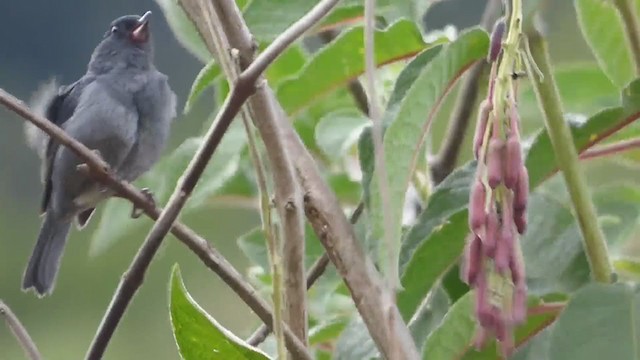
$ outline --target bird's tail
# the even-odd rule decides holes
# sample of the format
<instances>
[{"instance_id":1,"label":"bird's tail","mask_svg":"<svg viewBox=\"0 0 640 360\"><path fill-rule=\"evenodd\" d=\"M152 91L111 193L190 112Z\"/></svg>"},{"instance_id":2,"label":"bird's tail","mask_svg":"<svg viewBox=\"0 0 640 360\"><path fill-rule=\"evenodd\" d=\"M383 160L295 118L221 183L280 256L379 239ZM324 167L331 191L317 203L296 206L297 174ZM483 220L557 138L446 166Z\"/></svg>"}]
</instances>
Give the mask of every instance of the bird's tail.
<instances>
[{"instance_id":1,"label":"bird's tail","mask_svg":"<svg viewBox=\"0 0 640 360\"><path fill-rule=\"evenodd\" d=\"M43 296L50 294L53 289L64 249L67 240L71 225L71 221L63 221L58 219L51 211L47 212L43 223L35 246L24 274L22 287L24 291L33 287L38 295Z\"/></svg>"}]
</instances>

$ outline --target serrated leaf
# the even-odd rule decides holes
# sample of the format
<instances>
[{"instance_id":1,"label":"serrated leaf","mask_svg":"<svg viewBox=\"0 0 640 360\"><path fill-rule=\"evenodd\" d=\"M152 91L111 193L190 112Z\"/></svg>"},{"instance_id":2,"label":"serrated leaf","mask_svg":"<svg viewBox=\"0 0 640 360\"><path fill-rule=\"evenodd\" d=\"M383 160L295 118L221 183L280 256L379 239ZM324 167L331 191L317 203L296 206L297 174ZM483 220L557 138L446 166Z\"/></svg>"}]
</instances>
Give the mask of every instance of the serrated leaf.
<instances>
[{"instance_id":1,"label":"serrated leaf","mask_svg":"<svg viewBox=\"0 0 640 360\"><path fill-rule=\"evenodd\" d=\"M364 73L363 46L363 26L358 26L342 33L342 34L311 57L303 69L294 77L282 83L277 90L277 95L283 107L288 114L294 114L327 95L331 91L344 85L350 80ZM413 22L406 20L400 20L386 29L376 31L375 44L375 63L380 65L410 57L422 50L436 44L425 43L419 29Z\"/></svg>"},{"instance_id":2,"label":"serrated leaf","mask_svg":"<svg viewBox=\"0 0 640 360\"><path fill-rule=\"evenodd\" d=\"M575 6L580 27L585 38L603 71L608 75L612 82L621 88L626 86L628 82L635 78L635 72L630 51L620 15L612 2L600 0L575 0Z\"/></svg>"},{"instance_id":3,"label":"serrated leaf","mask_svg":"<svg viewBox=\"0 0 640 360\"><path fill-rule=\"evenodd\" d=\"M215 60L211 60L203 67L197 75L191 87L183 112L185 114L189 112L194 104L198 99L202 92L213 85L213 83L216 79L221 73L220 68Z\"/></svg>"},{"instance_id":4,"label":"serrated leaf","mask_svg":"<svg viewBox=\"0 0 640 360\"><path fill-rule=\"evenodd\" d=\"M599 284L591 284L576 292L558 319L553 332L549 354L549 360L579 359L583 360L620 359L640 359L640 349L640 296L637 290L622 284L611 285Z\"/></svg>"},{"instance_id":5,"label":"serrated leaf","mask_svg":"<svg viewBox=\"0 0 640 360\"><path fill-rule=\"evenodd\" d=\"M401 235L401 212L405 199L405 194L420 150L432 119L437 112L438 106L454 82L470 65L486 56L489 40L486 32L476 29L463 34L453 42L445 46L422 70L397 107L385 112L384 122L390 124L385 133L383 143L388 188L387 192L389 203L383 206L377 176L373 177L370 186L370 202L369 213L372 225L372 234L374 239L383 239L385 218L390 218L390 239L399 239ZM380 256L381 261L387 256Z\"/></svg>"},{"instance_id":6,"label":"serrated leaf","mask_svg":"<svg viewBox=\"0 0 640 360\"><path fill-rule=\"evenodd\" d=\"M193 55L202 62L206 63L212 59L212 57L199 33L194 25L186 14L176 0L154 0L161 9L172 31L180 43Z\"/></svg>"},{"instance_id":7,"label":"serrated leaf","mask_svg":"<svg viewBox=\"0 0 640 360\"><path fill-rule=\"evenodd\" d=\"M177 263L173 268L171 276L170 297L170 314L174 337L183 360L265 360L270 358L256 348L252 347L226 329L200 307L193 299L185 288Z\"/></svg>"},{"instance_id":8,"label":"serrated leaf","mask_svg":"<svg viewBox=\"0 0 640 360\"><path fill-rule=\"evenodd\" d=\"M201 206L211 199L215 194L228 180L232 178L238 169L241 153L246 144L246 137L241 123L237 122L231 125L213 157L207 166L184 209L183 214ZM164 204L172 193L180 177L202 142L203 137L194 137L186 140L175 150L169 155L164 157L151 170L135 182L138 187L148 187L152 192L156 201L160 204ZM139 220L130 218L132 204L118 199L110 199L103 208L98 228L92 237L90 251L91 255L97 255L103 252L125 235L144 223Z\"/></svg>"},{"instance_id":9,"label":"serrated leaf","mask_svg":"<svg viewBox=\"0 0 640 360\"><path fill-rule=\"evenodd\" d=\"M346 111L342 110L328 114L321 118L315 129L315 139L316 143L323 152L333 160L337 160L345 154L358 139L363 129L369 122L367 118L361 113L353 111Z\"/></svg>"}]
</instances>

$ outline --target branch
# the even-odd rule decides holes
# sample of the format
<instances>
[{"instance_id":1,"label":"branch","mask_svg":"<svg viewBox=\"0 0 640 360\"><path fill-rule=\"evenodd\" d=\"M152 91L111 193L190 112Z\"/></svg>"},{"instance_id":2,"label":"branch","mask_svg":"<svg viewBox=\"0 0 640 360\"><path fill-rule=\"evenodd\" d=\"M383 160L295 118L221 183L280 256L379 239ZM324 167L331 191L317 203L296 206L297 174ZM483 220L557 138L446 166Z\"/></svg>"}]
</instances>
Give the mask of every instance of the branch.
<instances>
[{"instance_id":1,"label":"branch","mask_svg":"<svg viewBox=\"0 0 640 360\"><path fill-rule=\"evenodd\" d=\"M614 0L613 2L621 16L626 34L626 36L631 52L636 70L636 76L640 76L640 28L638 25L638 21L632 1L628 0Z\"/></svg>"},{"instance_id":2,"label":"branch","mask_svg":"<svg viewBox=\"0 0 640 360\"><path fill-rule=\"evenodd\" d=\"M289 154L305 192L305 213L326 250L330 259L334 264L350 289L355 304L381 353L388 358L391 353L391 343L401 344L402 359L418 359L418 354L407 327L400 319L398 309L394 306L396 322L391 332L384 313L385 303L381 279L373 263L365 254L356 239L351 226L344 215L335 195L328 186L320 174L311 155L301 141L269 87L265 85L258 89L248 104L258 117L255 122L265 122L276 121L277 134L284 137L287 155ZM238 51L241 66L251 65L252 38L237 6L233 0L219 0L212 3L223 16L219 16L232 26L228 27L227 35L231 46ZM209 10L197 6L199 0L180 0L181 4L202 34L209 32L205 19ZM312 11L329 2L336 4L337 0L322 0ZM276 114L260 111L263 104L269 104L268 111L276 111ZM300 20L308 18L310 13ZM204 41L209 44L209 40Z\"/></svg>"},{"instance_id":3,"label":"branch","mask_svg":"<svg viewBox=\"0 0 640 360\"><path fill-rule=\"evenodd\" d=\"M556 161L564 177L583 238L583 244L594 280L605 283L611 282L613 272L603 232L599 225L596 211L579 164L579 159L568 126L564 120L560 97L549 62L546 44L540 33L532 29L530 36L530 47L533 58L544 76L544 82L540 76L531 76L533 85L556 156ZM529 61L525 61L528 74L534 74Z\"/></svg>"},{"instance_id":4,"label":"branch","mask_svg":"<svg viewBox=\"0 0 640 360\"><path fill-rule=\"evenodd\" d=\"M588 149L581 154L580 155L580 159L584 160L589 159L618 154L624 152L634 150L640 148L640 138L632 138L634 139L624 140L609 144L602 145L594 148Z\"/></svg>"},{"instance_id":5,"label":"branch","mask_svg":"<svg viewBox=\"0 0 640 360\"><path fill-rule=\"evenodd\" d=\"M0 315L4 317L6 323L9 329L13 334L17 341L23 349L28 358L32 360L40 360L42 357L39 352L36 345L21 322L8 306L0 299Z\"/></svg>"},{"instance_id":6,"label":"branch","mask_svg":"<svg viewBox=\"0 0 640 360\"><path fill-rule=\"evenodd\" d=\"M153 220L157 220L162 210L158 208L145 195L132 185L126 182L119 180L110 172L106 163L92 151L68 135L60 128L45 118L33 113L20 101L0 88L0 103L27 121L32 123L45 132L61 144L69 148L85 162L94 177L114 190L121 197L128 199L136 208L140 209ZM219 253L204 239L183 224L175 222L171 229L173 235L193 251L207 267L217 274L268 326L272 328L272 314L267 304L258 296L256 291L245 281L240 273ZM114 329L110 329L111 335Z\"/></svg>"},{"instance_id":7,"label":"branch","mask_svg":"<svg viewBox=\"0 0 640 360\"><path fill-rule=\"evenodd\" d=\"M326 252L321 257L316 260L307 273L306 285L306 289L309 290L322 275L325 271L330 261ZM247 339L247 343L253 346L256 346L265 341L271 330L266 326L262 325ZM364 202L361 201L353 212L350 218L350 223L355 225L360 217L364 209Z\"/></svg>"},{"instance_id":8,"label":"branch","mask_svg":"<svg viewBox=\"0 0 640 360\"><path fill-rule=\"evenodd\" d=\"M452 172L456 165L458 158L467 130L470 118L476 103L478 95L480 78L487 67L487 61L480 61L473 65L465 76L461 86L443 142L439 151L432 161L431 168L433 181L436 186ZM499 17L501 5L501 0L488 0L480 24L485 29L490 30L494 23Z\"/></svg>"}]
</instances>

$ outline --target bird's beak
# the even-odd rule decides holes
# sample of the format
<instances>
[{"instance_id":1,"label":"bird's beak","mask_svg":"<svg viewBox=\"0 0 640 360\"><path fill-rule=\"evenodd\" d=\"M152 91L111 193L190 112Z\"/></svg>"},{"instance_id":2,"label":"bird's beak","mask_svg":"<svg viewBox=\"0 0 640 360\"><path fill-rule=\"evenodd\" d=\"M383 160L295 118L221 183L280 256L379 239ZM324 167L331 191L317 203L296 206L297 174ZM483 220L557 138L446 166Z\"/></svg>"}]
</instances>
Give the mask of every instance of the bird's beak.
<instances>
[{"instance_id":1,"label":"bird's beak","mask_svg":"<svg viewBox=\"0 0 640 360\"><path fill-rule=\"evenodd\" d=\"M132 35L132 39L138 42L146 42L149 36L148 27L149 19L151 15L151 11L147 11L138 21L138 26L133 30Z\"/></svg>"}]
</instances>

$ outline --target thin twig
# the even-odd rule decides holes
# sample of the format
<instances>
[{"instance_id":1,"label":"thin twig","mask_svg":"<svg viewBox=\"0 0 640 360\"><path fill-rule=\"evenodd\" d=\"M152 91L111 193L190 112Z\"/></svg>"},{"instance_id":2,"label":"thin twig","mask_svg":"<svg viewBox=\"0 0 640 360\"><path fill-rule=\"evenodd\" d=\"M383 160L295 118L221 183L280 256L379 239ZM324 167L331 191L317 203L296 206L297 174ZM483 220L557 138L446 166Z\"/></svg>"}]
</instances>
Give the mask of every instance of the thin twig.
<instances>
[{"instance_id":1,"label":"thin twig","mask_svg":"<svg viewBox=\"0 0 640 360\"><path fill-rule=\"evenodd\" d=\"M309 290L321 276L322 276L330 262L327 253L323 253L323 255L316 260L307 273L306 284L307 291ZM262 325L246 340L251 345L256 346L265 341L270 332L270 329L264 325ZM353 212L350 218L350 224L355 225L359 219L364 209L364 203L361 201Z\"/></svg>"},{"instance_id":2,"label":"thin twig","mask_svg":"<svg viewBox=\"0 0 640 360\"><path fill-rule=\"evenodd\" d=\"M350 93L353 98L355 103L358 108L364 115L369 116L369 105L367 96L366 92L363 87L359 80L356 78L349 81L348 85L348 89ZM319 38L326 44L327 44L334 40L338 35L340 31L333 29L329 29L331 30L324 31L318 34Z\"/></svg>"},{"instance_id":3,"label":"thin twig","mask_svg":"<svg viewBox=\"0 0 640 360\"><path fill-rule=\"evenodd\" d=\"M451 173L456 166L461 147L464 141L471 115L475 106L479 90L479 84L480 78L487 67L487 61L480 61L473 65L462 81L459 92L449 123L446 133L439 151L432 161L431 166L432 179L435 186L443 180ZM484 28L489 30L500 15L501 0L488 0L480 24Z\"/></svg>"},{"instance_id":4,"label":"thin twig","mask_svg":"<svg viewBox=\"0 0 640 360\"><path fill-rule=\"evenodd\" d=\"M564 120L562 105L559 100L560 98L550 65L546 44L540 33L533 28L529 35L531 52L533 59L544 75L544 81L536 76L532 76L533 87L540 106L556 157L558 165L563 175L579 225L583 240L584 249L588 259L593 279L598 282L607 283L611 282L613 271L604 235L597 218L597 213L580 167L578 155L568 126ZM534 73L529 62L525 62L529 75Z\"/></svg>"},{"instance_id":5,"label":"thin twig","mask_svg":"<svg viewBox=\"0 0 640 360\"><path fill-rule=\"evenodd\" d=\"M291 157L305 194L305 213L335 266L349 288L357 308L382 355L389 356L392 342L401 344L402 359L419 359L415 345L406 326L402 321L396 308L398 322L394 326L394 332L388 332L388 323L382 311L386 308L386 302L383 298L383 283L371 259L367 257L354 235L353 230L343 213L335 194L328 186L316 166L315 161L291 125L269 86L265 85L256 91L249 104L254 114L261 117L254 120L269 122L275 117L278 130L277 135L284 137L287 152ZM228 33L229 41L233 48L238 50L241 67L251 63L251 59L252 37L234 1L230 0L218 0L211 4L225 11L223 19L233 25ZM198 5L198 0L180 0L180 4L195 24L201 34L207 34L207 24ZM268 103L274 106L265 110L261 106ZM276 111L275 115L266 111ZM209 40L205 39L205 43L210 44Z\"/></svg>"},{"instance_id":6,"label":"thin twig","mask_svg":"<svg viewBox=\"0 0 640 360\"><path fill-rule=\"evenodd\" d=\"M153 220L157 219L162 209L157 208L153 202L139 190L129 183L119 180L110 173L108 167L104 161L92 151L71 137L57 126L45 118L33 113L18 99L1 89L0 90L0 104L18 115L25 120L32 123L53 138L59 143L69 148L85 162L94 177L114 190L121 197L128 199L136 208L140 209ZM172 234L196 254L206 266L219 276L258 316L266 324L271 327L272 321L272 314L268 306L258 295L256 291L247 283L239 272L206 240L181 223L175 222L171 230Z\"/></svg>"},{"instance_id":7,"label":"thin twig","mask_svg":"<svg viewBox=\"0 0 640 360\"><path fill-rule=\"evenodd\" d=\"M580 159L584 160L586 159L590 159L617 154L628 151L635 150L640 148L640 138L634 138L613 143L609 144L602 145L594 148L589 149L580 154Z\"/></svg>"},{"instance_id":8,"label":"thin twig","mask_svg":"<svg viewBox=\"0 0 640 360\"><path fill-rule=\"evenodd\" d=\"M636 71L635 72L636 76L640 76L640 28L638 24L638 20L634 5L635 5L635 1L627 0L614 0L613 2L621 16L626 34L627 41L630 48Z\"/></svg>"},{"instance_id":9,"label":"thin twig","mask_svg":"<svg viewBox=\"0 0 640 360\"><path fill-rule=\"evenodd\" d=\"M0 302L0 316L4 317L6 324L22 348L29 359L34 360L38 360L42 359L36 345L28 333L26 329L15 314L12 311L1 299Z\"/></svg>"}]
</instances>

